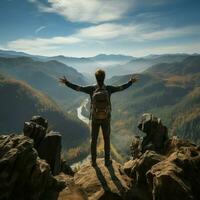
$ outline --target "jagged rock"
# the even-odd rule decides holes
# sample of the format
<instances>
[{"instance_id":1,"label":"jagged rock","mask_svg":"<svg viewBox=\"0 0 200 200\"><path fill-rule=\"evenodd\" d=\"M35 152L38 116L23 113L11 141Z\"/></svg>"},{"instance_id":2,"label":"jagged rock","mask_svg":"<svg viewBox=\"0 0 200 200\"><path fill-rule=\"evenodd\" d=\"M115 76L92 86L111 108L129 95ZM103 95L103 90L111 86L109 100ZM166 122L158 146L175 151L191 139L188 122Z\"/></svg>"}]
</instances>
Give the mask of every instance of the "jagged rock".
<instances>
[{"instance_id":1,"label":"jagged rock","mask_svg":"<svg viewBox=\"0 0 200 200\"><path fill-rule=\"evenodd\" d=\"M61 159L61 172L65 173L67 175L74 176L74 172L75 173L72 169L66 162L65 160Z\"/></svg>"},{"instance_id":2,"label":"jagged rock","mask_svg":"<svg viewBox=\"0 0 200 200\"><path fill-rule=\"evenodd\" d=\"M132 168L131 173L131 178L132 176L135 182L134 183L139 186L140 185L145 185L146 183L146 174L149 169L151 169L151 167L157 163L163 161L165 157L161 155L156 153L153 151L146 151L140 158L136 159Z\"/></svg>"},{"instance_id":3,"label":"jagged rock","mask_svg":"<svg viewBox=\"0 0 200 200\"><path fill-rule=\"evenodd\" d=\"M200 189L199 191L200 185L200 149L197 147L181 147L180 149L172 154L165 160L153 166L147 174L148 183L150 188L152 188L153 194L153 199L172 200L198 200L200 196Z\"/></svg>"},{"instance_id":4,"label":"jagged rock","mask_svg":"<svg viewBox=\"0 0 200 200\"><path fill-rule=\"evenodd\" d=\"M61 136L59 133L55 132L52 131L48 133L46 132L48 127L48 121L40 116L33 116L30 122L25 122L23 131L25 135L29 137L34 140L34 146L38 153L39 157L46 160L50 166L52 171L53 175L57 175L61 170Z\"/></svg>"},{"instance_id":5,"label":"jagged rock","mask_svg":"<svg viewBox=\"0 0 200 200\"><path fill-rule=\"evenodd\" d=\"M40 116L33 116L31 120L30 121L35 123L45 128L46 131L48 127L48 120L47 120Z\"/></svg>"},{"instance_id":6,"label":"jagged rock","mask_svg":"<svg viewBox=\"0 0 200 200\"><path fill-rule=\"evenodd\" d=\"M51 168L53 175L57 175L61 170L61 136L59 133L51 131L51 132L47 134L41 142L37 149L39 157L46 160L49 164Z\"/></svg>"},{"instance_id":7,"label":"jagged rock","mask_svg":"<svg viewBox=\"0 0 200 200\"><path fill-rule=\"evenodd\" d=\"M133 160L130 160L125 163L124 164L122 169L123 169L126 174L130 177L131 177L131 173L134 166L136 165L137 159Z\"/></svg>"},{"instance_id":8,"label":"jagged rock","mask_svg":"<svg viewBox=\"0 0 200 200\"><path fill-rule=\"evenodd\" d=\"M43 197L50 191L58 192L62 189L59 183L51 174L50 167L45 161L41 160L37 157L37 153L33 146L33 141L27 137L22 135L16 135L4 135L0 136L0 200L9 200L13 199L18 200L36 200L45 199L41 197Z\"/></svg>"},{"instance_id":9,"label":"jagged rock","mask_svg":"<svg viewBox=\"0 0 200 200\"><path fill-rule=\"evenodd\" d=\"M29 137L30 138L34 140L34 147L37 149L41 142L44 138L46 134L46 130L43 126L39 125L34 122L25 122L24 125L24 130L23 128L24 135Z\"/></svg>"},{"instance_id":10,"label":"jagged rock","mask_svg":"<svg viewBox=\"0 0 200 200\"><path fill-rule=\"evenodd\" d=\"M139 131L140 130L147 134L146 135L143 139L142 143L141 144L141 149L143 153L147 150L152 150L157 152L158 153L162 153L164 149L165 142L167 141L168 137L168 131L167 127L163 125L161 119L154 116L154 115L150 113L147 113L143 114L138 124Z\"/></svg>"},{"instance_id":11,"label":"jagged rock","mask_svg":"<svg viewBox=\"0 0 200 200\"><path fill-rule=\"evenodd\" d=\"M174 136L170 138L169 138L165 145L164 153L165 155L169 155L178 150L182 147L195 147L194 143L193 145L189 140L184 140L180 138L176 137L178 136Z\"/></svg>"}]
</instances>

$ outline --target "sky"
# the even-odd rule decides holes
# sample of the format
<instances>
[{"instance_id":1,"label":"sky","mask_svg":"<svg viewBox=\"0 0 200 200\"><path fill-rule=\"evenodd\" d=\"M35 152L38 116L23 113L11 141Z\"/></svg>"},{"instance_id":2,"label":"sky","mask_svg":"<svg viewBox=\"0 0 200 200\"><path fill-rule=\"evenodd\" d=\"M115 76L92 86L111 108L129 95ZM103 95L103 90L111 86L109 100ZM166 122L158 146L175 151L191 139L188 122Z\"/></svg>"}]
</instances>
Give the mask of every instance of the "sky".
<instances>
[{"instance_id":1,"label":"sky","mask_svg":"<svg viewBox=\"0 0 200 200\"><path fill-rule=\"evenodd\" d=\"M108 54L122 54L136 56L143 56L151 54L178 53L200 53L200 0L0 0L0 49L7 50L21 51L32 54L49 56L60 55L80 57L88 57L103 53Z\"/></svg>"}]
</instances>

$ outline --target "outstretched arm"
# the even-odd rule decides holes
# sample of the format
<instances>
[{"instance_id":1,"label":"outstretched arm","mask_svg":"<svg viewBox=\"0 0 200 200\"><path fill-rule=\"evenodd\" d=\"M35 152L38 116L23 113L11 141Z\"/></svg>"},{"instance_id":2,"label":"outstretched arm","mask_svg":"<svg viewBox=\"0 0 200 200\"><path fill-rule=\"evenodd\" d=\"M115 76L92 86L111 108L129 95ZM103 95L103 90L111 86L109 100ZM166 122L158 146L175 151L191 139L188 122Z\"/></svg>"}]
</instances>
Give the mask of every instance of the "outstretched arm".
<instances>
[{"instance_id":1,"label":"outstretched arm","mask_svg":"<svg viewBox=\"0 0 200 200\"><path fill-rule=\"evenodd\" d=\"M118 86L108 86L110 87L110 91L111 93L118 92L124 90L128 88L134 83L139 80L137 76L132 76L130 80L126 83L122 85Z\"/></svg>"},{"instance_id":2,"label":"outstretched arm","mask_svg":"<svg viewBox=\"0 0 200 200\"><path fill-rule=\"evenodd\" d=\"M91 94L93 90L93 86L82 86L74 84L68 81L64 75L63 78L59 78L59 82L66 85L67 86L72 89L76 91L80 91L88 94Z\"/></svg>"}]
</instances>

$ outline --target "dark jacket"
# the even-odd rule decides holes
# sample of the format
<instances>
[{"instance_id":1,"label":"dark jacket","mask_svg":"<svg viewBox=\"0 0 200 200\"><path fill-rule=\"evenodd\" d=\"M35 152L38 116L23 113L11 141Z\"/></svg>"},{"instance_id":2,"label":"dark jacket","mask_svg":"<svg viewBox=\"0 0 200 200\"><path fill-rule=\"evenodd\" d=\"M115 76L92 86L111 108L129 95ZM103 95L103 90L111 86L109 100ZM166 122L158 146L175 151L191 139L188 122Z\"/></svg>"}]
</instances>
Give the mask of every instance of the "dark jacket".
<instances>
[{"instance_id":1,"label":"dark jacket","mask_svg":"<svg viewBox=\"0 0 200 200\"><path fill-rule=\"evenodd\" d=\"M98 85L83 86L77 85L70 82L67 82L66 85L71 88L77 91L80 91L86 93L90 95L91 98L92 96L94 91L96 90L97 86ZM110 96L113 93L121 91L125 89L126 89L132 85L132 81L128 81L128 82L122 85L118 86L113 86L107 85L105 86Z\"/></svg>"}]
</instances>

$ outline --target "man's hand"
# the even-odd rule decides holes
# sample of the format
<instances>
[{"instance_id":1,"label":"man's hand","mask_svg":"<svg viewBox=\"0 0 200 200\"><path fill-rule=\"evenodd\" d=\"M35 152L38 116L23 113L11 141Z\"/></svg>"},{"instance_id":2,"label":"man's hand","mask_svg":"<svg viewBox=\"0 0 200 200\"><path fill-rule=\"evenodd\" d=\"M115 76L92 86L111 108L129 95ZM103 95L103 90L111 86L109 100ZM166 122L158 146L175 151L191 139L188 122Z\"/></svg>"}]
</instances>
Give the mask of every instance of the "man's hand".
<instances>
[{"instance_id":1,"label":"man's hand","mask_svg":"<svg viewBox=\"0 0 200 200\"><path fill-rule=\"evenodd\" d=\"M63 84L67 84L68 82L68 81L64 75L63 78L59 78L59 82Z\"/></svg>"},{"instance_id":2,"label":"man's hand","mask_svg":"<svg viewBox=\"0 0 200 200\"><path fill-rule=\"evenodd\" d=\"M133 75L130 80L133 82L131 83L134 83L138 81L139 79L139 77L135 75Z\"/></svg>"}]
</instances>

